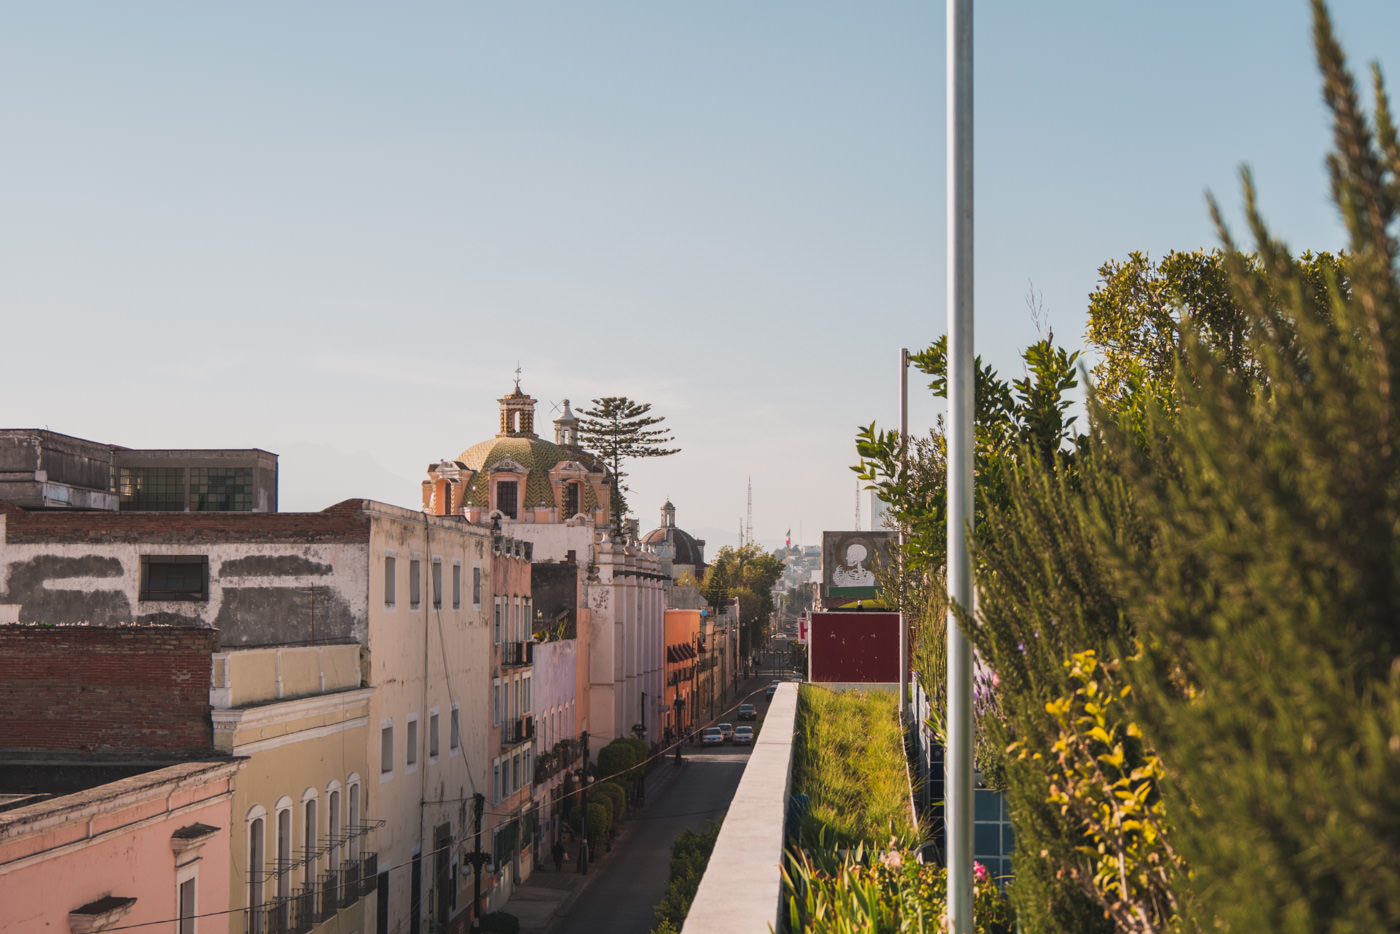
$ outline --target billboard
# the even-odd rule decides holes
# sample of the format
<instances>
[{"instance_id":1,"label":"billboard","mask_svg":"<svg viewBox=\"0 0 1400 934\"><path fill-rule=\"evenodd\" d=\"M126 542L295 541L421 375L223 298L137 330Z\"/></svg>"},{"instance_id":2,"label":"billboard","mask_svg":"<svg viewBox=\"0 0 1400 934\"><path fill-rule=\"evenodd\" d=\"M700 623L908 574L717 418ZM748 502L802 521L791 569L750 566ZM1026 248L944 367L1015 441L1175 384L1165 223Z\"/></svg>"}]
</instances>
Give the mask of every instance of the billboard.
<instances>
[{"instance_id":1,"label":"billboard","mask_svg":"<svg viewBox=\"0 0 1400 934\"><path fill-rule=\"evenodd\" d=\"M822 595L829 605L847 603L860 599L873 599L877 592L875 568L888 566L892 562L897 540L895 532L852 531L825 531L823 537Z\"/></svg>"},{"instance_id":2,"label":"billboard","mask_svg":"<svg viewBox=\"0 0 1400 934\"><path fill-rule=\"evenodd\" d=\"M809 622L809 680L814 683L854 684L859 683L898 684L900 680L899 651L899 631L901 616L898 612L813 612Z\"/></svg>"}]
</instances>

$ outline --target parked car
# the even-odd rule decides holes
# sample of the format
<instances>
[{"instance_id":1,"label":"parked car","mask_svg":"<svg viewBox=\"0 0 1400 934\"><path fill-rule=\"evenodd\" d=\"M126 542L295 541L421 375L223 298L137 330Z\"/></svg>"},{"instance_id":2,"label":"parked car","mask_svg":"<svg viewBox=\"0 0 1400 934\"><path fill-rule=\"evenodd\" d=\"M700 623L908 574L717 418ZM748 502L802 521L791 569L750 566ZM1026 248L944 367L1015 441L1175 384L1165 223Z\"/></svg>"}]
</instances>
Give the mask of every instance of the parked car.
<instances>
[{"instance_id":1,"label":"parked car","mask_svg":"<svg viewBox=\"0 0 1400 934\"><path fill-rule=\"evenodd\" d=\"M771 700L775 694L780 681L776 680L772 680L766 689L765 693L767 698Z\"/></svg>"},{"instance_id":2,"label":"parked car","mask_svg":"<svg viewBox=\"0 0 1400 934\"><path fill-rule=\"evenodd\" d=\"M734 729L733 743L736 745L752 745L754 737L753 727L746 725L739 725Z\"/></svg>"},{"instance_id":3,"label":"parked car","mask_svg":"<svg viewBox=\"0 0 1400 934\"><path fill-rule=\"evenodd\" d=\"M746 721L753 721L757 719L757 712L755 706L750 703L744 703L739 706L737 715L739 720Z\"/></svg>"},{"instance_id":4,"label":"parked car","mask_svg":"<svg viewBox=\"0 0 1400 934\"><path fill-rule=\"evenodd\" d=\"M732 741L734 736L734 727L731 723L725 722L716 724L716 728L720 730L725 742Z\"/></svg>"},{"instance_id":5,"label":"parked car","mask_svg":"<svg viewBox=\"0 0 1400 934\"><path fill-rule=\"evenodd\" d=\"M717 727L706 727L701 734L701 745L722 745L725 741L724 733Z\"/></svg>"}]
</instances>

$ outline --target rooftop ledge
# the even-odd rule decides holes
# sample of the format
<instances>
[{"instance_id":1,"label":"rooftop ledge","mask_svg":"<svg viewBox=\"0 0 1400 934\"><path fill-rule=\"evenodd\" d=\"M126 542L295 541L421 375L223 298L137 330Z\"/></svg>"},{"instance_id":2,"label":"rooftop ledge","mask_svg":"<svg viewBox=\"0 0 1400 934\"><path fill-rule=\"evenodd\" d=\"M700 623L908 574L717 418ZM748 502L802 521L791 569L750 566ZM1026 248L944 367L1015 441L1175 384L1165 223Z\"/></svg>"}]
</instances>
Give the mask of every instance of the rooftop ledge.
<instances>
[{"instance_id":1,"label":"rooftop ledge","mask_svg":"<svg viewBox=\"0 0 1400 934\"><path fill-rule=\"evenodd\" d=\"M783 904L782 867L785 819L790 789L798 685L788 682L779 685L723 823L708 864L684 924L681 934L705 934L716 931L762 934L778 929Z\"/></svg>"}]
</instances>

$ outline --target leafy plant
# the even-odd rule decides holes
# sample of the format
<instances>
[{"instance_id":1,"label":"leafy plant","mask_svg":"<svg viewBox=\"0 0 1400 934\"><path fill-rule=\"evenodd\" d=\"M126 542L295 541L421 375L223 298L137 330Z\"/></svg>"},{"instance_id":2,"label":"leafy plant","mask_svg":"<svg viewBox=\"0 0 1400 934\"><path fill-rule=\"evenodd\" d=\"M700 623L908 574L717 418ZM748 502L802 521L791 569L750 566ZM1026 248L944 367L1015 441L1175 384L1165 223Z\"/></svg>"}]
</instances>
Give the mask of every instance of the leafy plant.
<instances>
[{"instance_id":1,"label":"leafy plant","mask_svg":"<svg viewBox=\"0 0 1400 934\"><path fill-rule=\"evenodd\" d=\"M946 906L946 870L936 865L919 863L908 853L893 849L879 854L859 846L855 851L838 855L833 849L823 849L812 855L794 852L783 872L789 930L812 934L898 934L945 931ZM979 863L975 870L973 916L976 934L1011 934L1015 929L1011 906Z\"/></svg>"}]
</instances>

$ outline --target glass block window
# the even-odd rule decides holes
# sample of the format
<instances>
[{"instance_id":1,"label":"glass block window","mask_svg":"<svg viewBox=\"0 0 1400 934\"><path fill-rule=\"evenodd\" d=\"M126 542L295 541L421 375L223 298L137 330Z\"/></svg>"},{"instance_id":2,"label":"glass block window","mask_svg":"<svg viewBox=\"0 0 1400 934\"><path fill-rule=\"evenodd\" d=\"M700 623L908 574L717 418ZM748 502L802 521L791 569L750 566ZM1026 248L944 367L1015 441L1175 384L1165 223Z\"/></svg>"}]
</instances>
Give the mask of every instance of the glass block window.
<instances>
[{"instance_id":1,"label":"glass block window","mask_svg":"<svg viewBox=\"0 0 1400 934\"><path fill-rule=\"evenodd\" d=\"M119 509L124 510L153 511L185 511L185 469L181 467L121 467L119 473Z\"/></svg>"},{"instance_id":2,"label":"glass block window","mask_svg":"<svg viewBox=\"0 0 1400 934\"><path fill-rule=\"evenodd\" d=\"M190 469L190 509L194 511L251 511L253 507L253 469L244 467L230 468L214 468L196 467Z\"/></svg>"}]
</instances>

